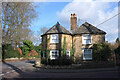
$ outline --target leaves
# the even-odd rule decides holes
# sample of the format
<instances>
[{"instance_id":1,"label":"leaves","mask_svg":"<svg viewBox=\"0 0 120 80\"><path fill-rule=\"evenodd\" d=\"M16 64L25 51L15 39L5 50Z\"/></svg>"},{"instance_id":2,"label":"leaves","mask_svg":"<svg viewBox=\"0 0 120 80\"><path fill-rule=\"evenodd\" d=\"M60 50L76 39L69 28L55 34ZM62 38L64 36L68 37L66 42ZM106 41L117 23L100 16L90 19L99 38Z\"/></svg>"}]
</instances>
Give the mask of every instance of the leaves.
<instances>
[{"instance_id":1,"label":"leaves","mask_svg":"<svg viewBox=\"0 0 120 80\"><path fill-rule=\"evenodd\" d=\"M93 47L93 60L98 61L106 61L109 57L111 53L111 50L108 44L104 43L97 43L99 44L94 44Z\"/></svg>"}]
</instances>

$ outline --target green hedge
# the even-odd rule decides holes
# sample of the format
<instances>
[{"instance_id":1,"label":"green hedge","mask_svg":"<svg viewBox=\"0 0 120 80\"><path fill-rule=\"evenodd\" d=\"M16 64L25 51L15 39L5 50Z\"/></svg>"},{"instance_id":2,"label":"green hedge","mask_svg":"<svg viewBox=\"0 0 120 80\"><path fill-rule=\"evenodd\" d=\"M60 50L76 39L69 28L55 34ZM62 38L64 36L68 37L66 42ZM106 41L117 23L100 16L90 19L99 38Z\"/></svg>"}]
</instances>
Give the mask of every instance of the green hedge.
<instances>
[{"instance_id":1,"label":"green hedge","mask_svg":"<svg viewBox=\"0 0 120 80\"><path fill-rule=\"evenodd\" d=\"M62 66L63 65L71 65L73 62L71 58L67 58L66 56L63 56L58 58L54 60L47 59L49 60L45 59L47 58L42 58L41 61L42 64L51 65L51 66L56 65Z\"/></svg>"}]
</instances>

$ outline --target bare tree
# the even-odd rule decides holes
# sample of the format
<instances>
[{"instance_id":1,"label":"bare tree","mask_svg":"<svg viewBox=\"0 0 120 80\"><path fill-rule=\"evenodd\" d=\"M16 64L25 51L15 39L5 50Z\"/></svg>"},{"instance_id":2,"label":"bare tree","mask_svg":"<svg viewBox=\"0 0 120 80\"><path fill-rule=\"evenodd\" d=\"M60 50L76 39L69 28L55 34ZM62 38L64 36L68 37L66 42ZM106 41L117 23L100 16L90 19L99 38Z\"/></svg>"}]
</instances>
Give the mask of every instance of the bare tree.
<instances>
[{"instance_id":1,"label":"bare tree","mask_svg":"<svg viewBox=\"0 0 120 80\"><path fill-rule=\"evenodd\" d=\"M31 24L32 20L36 17L35 6L34 7L33 3L27 2L5 2L3 3L2 4L2 16L3 14L2 21L2 40L3 38L2 42L3 41L2 43L7 44L16 43L14 44L19 45L21 42L23 40L27 38L28 38L28 36L31 31L29 28L29 27Z\"/></svg>"},{"instance_id":2,"label":"bare tree","mask_svg":"<svg viewBox=\"0 0 120 80\"><path fill-rule=\"evenodd\" d=\"M42 27L38 33L44 34L48 29L48 27Z\"/></svg>"},{"instance_id":3,"label":"bare tree","mask_svg":"<svg viewBox=\"0 0 120 80\"><path fill-rule=\"evenodd\" d=\"M34 40L35 44L38 45L41 43L41 38L42 40L41 35L44 34L48 29L48 27L44 27L40 28L37 32L37 35L34 35L35 39Z\"/></svg>"}]
</instances>

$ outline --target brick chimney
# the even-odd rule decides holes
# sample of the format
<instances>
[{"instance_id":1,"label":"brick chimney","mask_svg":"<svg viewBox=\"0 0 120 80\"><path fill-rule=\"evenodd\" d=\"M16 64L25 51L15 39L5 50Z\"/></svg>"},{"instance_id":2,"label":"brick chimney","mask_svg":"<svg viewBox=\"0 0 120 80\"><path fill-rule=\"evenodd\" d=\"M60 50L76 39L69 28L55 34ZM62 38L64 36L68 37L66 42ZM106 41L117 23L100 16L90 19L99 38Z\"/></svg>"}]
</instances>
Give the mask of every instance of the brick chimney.
<instances>
[{"instance_id":1,"label":"brick chimney","mask_svg":"<svg viewBox=\"0 0 120 80\"><path fill-rule=\"evenodd\" d=\"M77 18L75 13L73 14L71 14L71 31L75 29L77 29Z\"/></svg>"}]
</instances>

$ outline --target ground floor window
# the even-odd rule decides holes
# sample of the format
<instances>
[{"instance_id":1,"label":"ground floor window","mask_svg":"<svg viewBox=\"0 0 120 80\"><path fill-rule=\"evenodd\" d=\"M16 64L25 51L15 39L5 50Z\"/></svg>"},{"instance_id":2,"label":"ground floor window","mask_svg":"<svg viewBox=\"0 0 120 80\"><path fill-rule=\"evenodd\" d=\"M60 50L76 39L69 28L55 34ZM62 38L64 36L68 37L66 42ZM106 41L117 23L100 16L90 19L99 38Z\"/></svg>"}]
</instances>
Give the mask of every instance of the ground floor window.
<instances>
[{"instance_id":1,"label":"ground floor window","mask_svg":"<svg viewBox=\"0 0 120 80\"><path fill-rule=\"evenodd\" d=\"M57 59L59 56L59 50L50 50L50 59Z\"/></svg>"},{"instance_id":2,"label":"ground floor window","mask_svg":"<svg viewBox=\"0 0 120 80\"><path fill-rule=\"evenodd\" d=\"M83 60L92 60L92 49L83 49Z\"/></svg>"},{"instance_id":3,"label":"ground floor window","mask_svg":"<svg viewBox=\"0 0 120 80\"><path fill-rule=\"evenodd\" d=\"M69 59L70 57L70 50L66 50L66 55Z\"/></svg>"}]
</instances>

